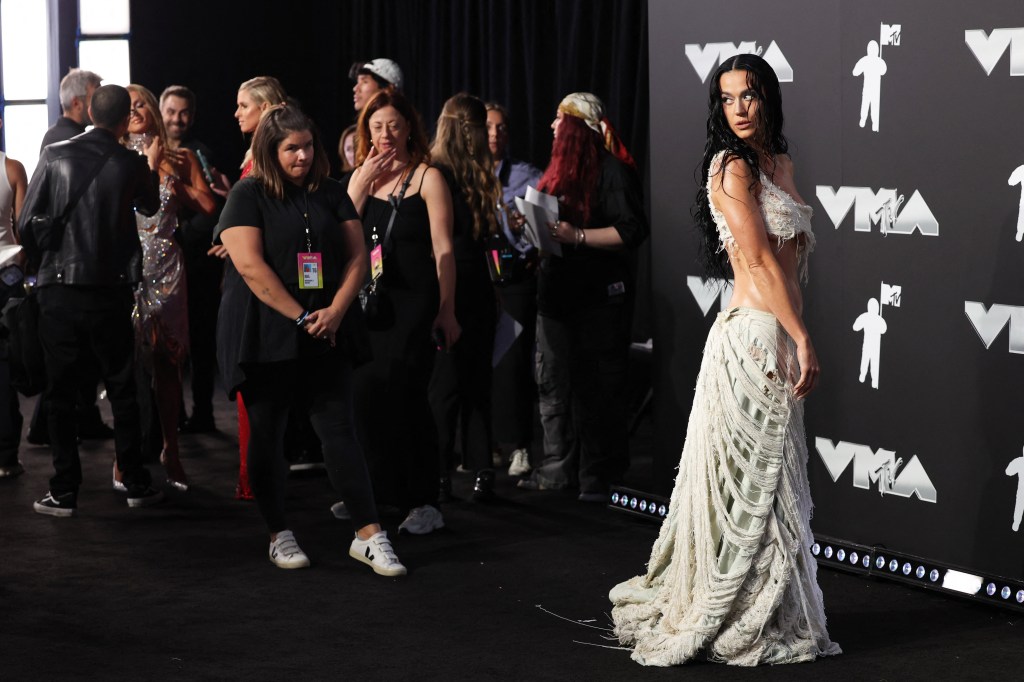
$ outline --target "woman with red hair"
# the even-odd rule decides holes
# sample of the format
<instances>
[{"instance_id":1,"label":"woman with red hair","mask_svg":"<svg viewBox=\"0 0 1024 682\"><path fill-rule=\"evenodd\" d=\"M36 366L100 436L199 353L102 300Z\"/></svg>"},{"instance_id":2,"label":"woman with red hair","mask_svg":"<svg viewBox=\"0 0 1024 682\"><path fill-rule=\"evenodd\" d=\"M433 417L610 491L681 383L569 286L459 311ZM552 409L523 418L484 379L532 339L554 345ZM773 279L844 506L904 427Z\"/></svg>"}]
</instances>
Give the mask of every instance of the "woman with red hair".
<instances>
[{"instance_id":1,"label":"woman with red hair","mask_svg":"<svg viewBox=\"0 0 1024 682\"><path fill-rule=\"evenodd\" d=\"M591 93L573 93L561 100L552 127L554 134L551 160L538 188L559 198L559 221L547 226L554 240L561 244L561 255L543 254L538 280L537 358L536 372L544 437L545 461L521 487L540 489L560 489L579 484L581 501L606 501L609 485L619 482L629 463L626 394L626 371L634 290L632 251L647 238L649 229L643 210L643 196L633 161L605 115L602 102Z\"/></svg>"}]
</instances>

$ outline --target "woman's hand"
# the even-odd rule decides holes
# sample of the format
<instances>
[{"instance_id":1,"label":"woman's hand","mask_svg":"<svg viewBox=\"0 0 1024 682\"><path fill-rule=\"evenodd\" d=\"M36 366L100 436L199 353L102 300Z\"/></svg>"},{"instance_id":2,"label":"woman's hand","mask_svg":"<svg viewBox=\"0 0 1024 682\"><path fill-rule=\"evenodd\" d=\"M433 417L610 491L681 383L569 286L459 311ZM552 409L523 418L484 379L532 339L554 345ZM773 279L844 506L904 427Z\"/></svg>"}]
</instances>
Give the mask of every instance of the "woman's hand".
<instances>
[{"instance_id":1,"label":"woman's hand","mask_svg":"<svg viewBox=\"0 0 1024 682\"><path fill-rule=\"evenodd\" d=\"M222 259L222 260L228 258L228 252L226 247L221 244L215 244L206 252L208 256L216 257Z\"/></svg>"},{"instance_id":2,"label":"woman's hand","mask_svg":"<svg viewBox=\"0 0 1024 682\"><path fill-rule=\"evenodd\" d=\"M158 135L153 135L150 140L150 143L144 147L144 153L147 159L150 169L154 171L158 170L161 159L163 155L163 148L162 143Z\"/></svg>"},{"instance_id":3,"label":"woman's hand","mask_svg":"<svg viewBox=\"0 0 1024 682\"><path fill-rule=\"evenodd\" d=\"M554 223L548 223L551 236L554 241L565 244L575 244L577 241L577 228L567 221L559 220Z\"/></svg>"},{"instance_id":4,"label":"woman's hand","mask_svg":"<svg viewBox=\"0 0 1024 682\"><path fill-rule=\"evenodd\" d=\"M213 182L209 184L210 189L216 194L222 197L226 197L231 189L232 184L226 175L225 175L216 169L211 167L210 172Z\"/></svg>"},{"instance_id":5,"label":"woman's hand","mask_svg":"<svg viewBox=\"0 0 1024 682\"><path fill-rule=\"evenodd\" d=\"M307 333L315 338L327 341L334 348L336 341L336 334L344 315L333 306L329 306L311 312L304 322L303 326Z\"/></svg>"},{"instance_id":6,"label":"woman's hand","mask_svg":"<svg viewBox=\"0 0 1024 682\"><path fill-rule=\"evenodd\" d=\"M813 346L809 339L797 346L797 355L800 371L800 376L794 388L794 396L798 399L803 399L816 387L820 373L820 366Z\"/></svg>"},{"instance_id":7,"label":"woman's hand","mask_svg":"<svg viewBox=\"0 0 1024 682\"><path fill-rule=\"evenodd\" d=\"M383 174L392 170L396 154L395 150L390 150L382 154L375 147L371 147L370 151L360 168L361 168L361 180L365 183L367 187Z\"/></svg>"},{"instance_id":8,"label":"woman's hand","mask_svg":"<svg viewBox=\"0 0 1024 682\"><path fill-rule=\"evenodd\" d=\"M432 324L432 329L436 337L438 331L444 339L446 351L451 349L461 336L461 327L452 312L440 312Z\"/></svg>"}]
</instances>

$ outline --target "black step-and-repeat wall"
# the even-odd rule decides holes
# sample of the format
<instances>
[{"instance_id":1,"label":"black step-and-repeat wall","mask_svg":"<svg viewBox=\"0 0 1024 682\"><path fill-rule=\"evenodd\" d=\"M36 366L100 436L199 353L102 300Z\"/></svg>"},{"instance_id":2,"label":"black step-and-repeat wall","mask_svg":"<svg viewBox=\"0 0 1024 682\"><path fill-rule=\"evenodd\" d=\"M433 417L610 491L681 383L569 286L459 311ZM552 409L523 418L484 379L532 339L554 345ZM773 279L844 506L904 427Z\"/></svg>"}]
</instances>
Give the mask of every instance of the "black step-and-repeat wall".
<instances>
[{"instance_id":1,"label":"black step-and-repeat wall","mask_svg":"<svg viewBox=\"0 0 1024 682\"><path fill-rule=\"evenodd\" d=\"M817 247L812 259L804 313L823 366L822 383L806 404L815 532L1013 578L1024 578L1024 455L1024 155L1024 11L1019 0L982 0L965 3L888 0L697 3L650 0L651 182L655 365L656 480L664 493L671 488L707 330L729 295L720 286L705 287L698 278L696 235L689 214L704 141L709 73L736 52L758 52L774 65L782 83L786 125L800 194L813 208Z\"/></svg>"}]
</instances>

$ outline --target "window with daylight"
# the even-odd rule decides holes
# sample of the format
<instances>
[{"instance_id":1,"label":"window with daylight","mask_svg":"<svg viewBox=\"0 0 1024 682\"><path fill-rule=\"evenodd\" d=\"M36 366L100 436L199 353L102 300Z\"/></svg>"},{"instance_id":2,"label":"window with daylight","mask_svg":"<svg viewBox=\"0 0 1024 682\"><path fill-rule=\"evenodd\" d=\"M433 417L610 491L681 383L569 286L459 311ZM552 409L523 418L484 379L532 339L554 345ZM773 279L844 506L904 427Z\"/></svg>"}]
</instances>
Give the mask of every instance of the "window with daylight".
<instances>
[{"instance_id":1,"label":"window with daylight","mask_svg":"<svg viewBox=\"0 0 1024 682\"><path fill-rule=\"evenodd\" d=\"M125 86L130 83L129 45L130 27L129 0L79 0L79 35L78 54L80 67L98 74L103 80L103 84L115 84Z\"/></svg>"},{"instance_id":2,"label":"window with daylight","mask_svg":"<svg viewBox=\"0 0 1024 682\"><path fill-rule=\"evenodd\" d=\"M127 85L130 81L129 47L130 31L129 0L80 0L76 3L57 0L0 0L0 118L4 119L0 133L0 147L10 156L22 162L31 176L38 158L40 140L60 113L58 82L75 65L97 73L105 84Z\"/></svg>"},{"instance_id":3,"label":"window with daylight","mask_svg":"<svg viewBox=\"0 0 1024 682\"><path fill-rule=\"evenodd\" d=\"M40 140L49 126L47 102L48 88L47 76L48 72L48 31L47 0L0 0L0 75L0 117L4 122L0 131L3 141L3 148L9 156L22 162L30 175L37 160Z\"/></svg>"}]
</instances>

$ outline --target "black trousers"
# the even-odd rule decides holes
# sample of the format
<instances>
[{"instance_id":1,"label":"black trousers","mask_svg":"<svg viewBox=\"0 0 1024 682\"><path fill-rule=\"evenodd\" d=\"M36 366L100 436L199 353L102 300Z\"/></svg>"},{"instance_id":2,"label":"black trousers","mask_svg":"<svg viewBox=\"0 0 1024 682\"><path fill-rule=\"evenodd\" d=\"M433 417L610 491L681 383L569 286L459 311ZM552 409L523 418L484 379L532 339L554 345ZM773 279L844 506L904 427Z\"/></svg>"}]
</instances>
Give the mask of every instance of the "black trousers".
<instances>
[{"instance_id":1,"label":"black trousers","mask_svg":"<svg viewBox=\"0 0 1024 682\"><path fill-rule=\"evenodd\" d=\"M311 423L322 443L325 464L331 484L341 495L352 517L353 527L357 529L378 522L376 505L364 455L355 435L352 408L352 368L340 353L333 351L326 355L293 361L270 363L247 367L245 380L240 389L248 414L250 426L248 457L249 479L260 511L272 534L288 528L285 511L286 484L288 466L285 457L285 437L290 410L294 407L308 411Z\"/></svg>"},{"instance_id":2,"label":"black trousers","mask_svg":"<svg viewBox=\"0 0 1024 682\"><path fill-rule=\"evenodd\" d=\"M75 406L83 376L98 369L106 388L113 412L117 463L130 494L144 490L151 482L148 470L142 465L140 449L140 432L134 372L134 332L131 316L134 301L132 287L84 287L54 284L38 291L40 310L39 327L47 373L47 387L43 395L48 407L48 426L56 472L50 482L50 491L56 495L71 492L77 494L82 478L76 433Z\"/></svg>"},{"instance_id":3,"label":"black trousers","mask_svg":"<svg viewBox=\"0 0 1024 682\"><path fill-rule=\"evenodd\" d=\"M356 411L359 437L370 457L376 493L381 502L409 509L426 505L438 506L439 485L436 426L428 402L428 388L434 360L433 352L428 349L405 359L382 357L360 366L355 373Z\"/></svg>"},{"instance_id":4,"label":"black trousers","mask_svg":"<svg viewBox=\"0 0 1024 682\"><path fill-rule=\"evenodd\" d=\"M537 390L534 375L537 314L537 297L536 276L531 274L526 280L497 288L503 311L522 326L522 331L493 369L492 398L493 418L493 437L498 443L516 448L526 448L533 442L534 415L537 398Z\"/></svg>"},{"instance_id":5,"label":"black trousers","mask_svg":"<svg viewBox=\"0 0 1024 682\"><path fill-rule=\"evenodd\" d=\"M488 280L484 290L475 295L473 301L456 301L456 315L462 328L461 336L451 349L438 351L429 388L429 399L437 425L440 466L444 471L453 465L457 434L461 435L459 446L465 464L475 471L492 468L491 407L492 364L496 317L496 305L492 288Z\"/></svg>"}]
</instances>

